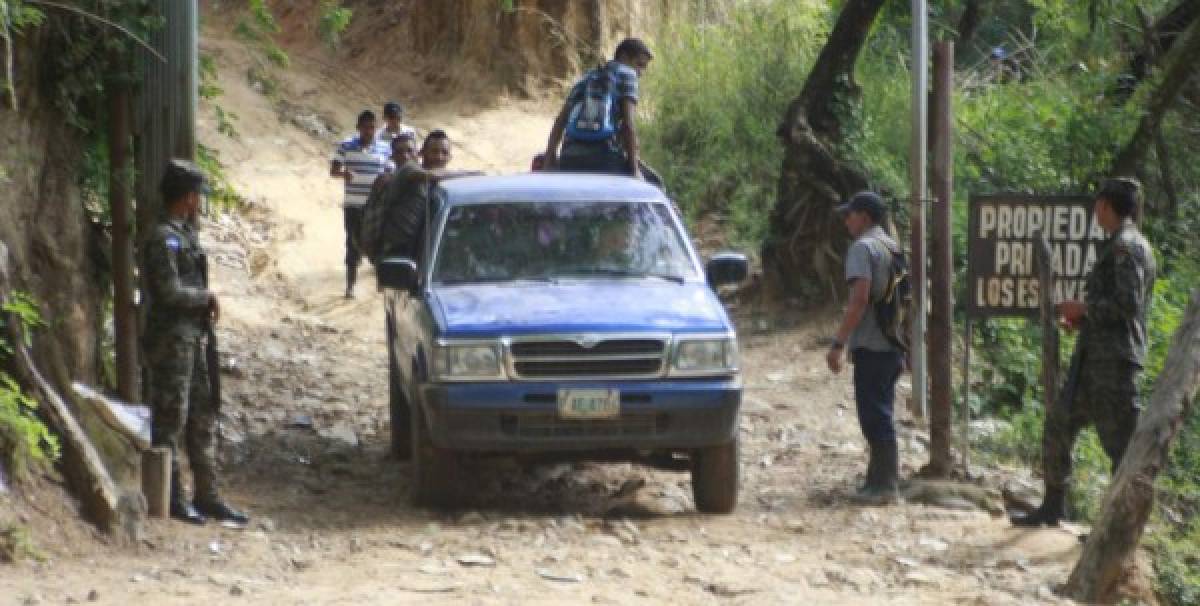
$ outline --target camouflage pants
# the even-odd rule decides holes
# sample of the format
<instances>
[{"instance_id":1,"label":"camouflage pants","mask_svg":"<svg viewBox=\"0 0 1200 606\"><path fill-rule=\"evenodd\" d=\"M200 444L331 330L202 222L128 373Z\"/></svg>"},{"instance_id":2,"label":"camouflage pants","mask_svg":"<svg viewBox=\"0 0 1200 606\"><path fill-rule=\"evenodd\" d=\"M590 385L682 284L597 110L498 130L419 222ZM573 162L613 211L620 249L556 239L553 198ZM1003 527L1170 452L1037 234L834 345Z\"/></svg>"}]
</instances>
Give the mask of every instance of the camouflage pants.
<instances>
[{"instance_id":1,"label":"camouflage pants","mask_svg":"<svg viewBox=\"0 0 1200 606\"><path fill-rule=\"evenodd\" d=\"M197 337L168 336L147 347L147 360L151 373L150 396L153 407L152 438L154 445L169 448L172 452L172 497L184 495L179 472L179 457L181 446L185 446L194 480L194 500L201 502L215 502L217 498L217 485L215 455L215 442L216 412L211 401L207 365L201 338Z\"/></svg>"},{"instance_id":2,"label":"camouflage pants","mask_svg":"<svg viewBox=\"0 0 1200 606\"><path fill-rule=\"evenodd\" d=\"M1085 361L1081 363L1074 381L1073 397L1068 393L1046 412L1043 441L1044 475L1047 490L1065 490L1070 483L1072 450L1079 432L1090 423L1094 426L1114 471L1118 467L1135 428L1140 407L1137 390L1141 369L1131 362L1117 360Z\"/></svg>"}]
</instances>

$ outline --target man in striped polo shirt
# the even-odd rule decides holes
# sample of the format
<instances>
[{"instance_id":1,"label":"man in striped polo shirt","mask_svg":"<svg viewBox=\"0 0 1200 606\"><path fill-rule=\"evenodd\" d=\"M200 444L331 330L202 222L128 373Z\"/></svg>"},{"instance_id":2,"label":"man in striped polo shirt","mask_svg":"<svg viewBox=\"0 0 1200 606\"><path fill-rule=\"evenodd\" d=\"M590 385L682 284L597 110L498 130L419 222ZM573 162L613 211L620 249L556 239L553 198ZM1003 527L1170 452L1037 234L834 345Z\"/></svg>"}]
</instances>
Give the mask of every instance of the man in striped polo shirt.
<instances>
[{"instance_id":1,"label":"man in striped polo shirt","mask_svg":"<svg viewBox=\"0 0 1200 606\"><path fill-rule=\"evenodd\" d=\"M343 209L346 238L345 242L346 284L345 298L353 298L357 269L363 257L354 242L354 234L358 233L362 218L363 208L376 178L388 169L391 150L390 142L380 140L376 135L376 119L373 111L365 110L359 115L357 122L357 134L339 144L333 157L330 173L332 177L343 179L345 184Z\"/></svg>"}]
</instances>

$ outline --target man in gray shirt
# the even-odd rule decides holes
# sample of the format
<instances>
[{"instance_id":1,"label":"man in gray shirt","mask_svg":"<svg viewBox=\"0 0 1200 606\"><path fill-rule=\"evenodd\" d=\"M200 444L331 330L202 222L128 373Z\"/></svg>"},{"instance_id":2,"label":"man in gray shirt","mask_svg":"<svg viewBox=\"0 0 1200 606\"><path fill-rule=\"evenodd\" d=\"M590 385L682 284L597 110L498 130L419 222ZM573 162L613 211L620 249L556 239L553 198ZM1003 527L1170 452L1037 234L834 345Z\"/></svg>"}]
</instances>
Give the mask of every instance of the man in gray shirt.
<instances>
[{"instance_id":1,"label":"man in gray shirt","mask_svg":"<svg viewBox=\"0 0 1200 606\"><path fill-rule=\"evenodd\" d=\"M885 215L885 207L881 198L873 192L865 191L856 194L846 203L837 208L854 242L847 253L845 277L849 285L849 299L846 311L827 356L828 367L836 374L842 370L845 350L849 349L854 368L855 397L860 426L870 446L870 458L865 482L853 499L865 504L888 504L896 499L898 479L898 450L893 421L895 384L904 368L904 353L881 330L874 305L882 299L891 277L893 255L901 253L898 246L882 227Z\"/></svg>"}]
</instances>

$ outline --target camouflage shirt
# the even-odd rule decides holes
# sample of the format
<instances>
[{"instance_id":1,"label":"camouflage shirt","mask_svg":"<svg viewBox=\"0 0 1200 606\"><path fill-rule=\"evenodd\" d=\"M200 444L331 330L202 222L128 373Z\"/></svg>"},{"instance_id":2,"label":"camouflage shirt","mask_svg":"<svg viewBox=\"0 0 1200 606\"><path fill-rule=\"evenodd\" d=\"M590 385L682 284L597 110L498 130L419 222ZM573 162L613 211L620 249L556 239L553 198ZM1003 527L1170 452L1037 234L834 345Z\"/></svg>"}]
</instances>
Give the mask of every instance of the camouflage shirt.
<instances>
[{"instance_id":1,"label":"camouflage shirt","mask_svg":"<svg viewBox=\"0 0 1200 606\"><path fill-rule=\"evenodd\" d=\"M207 319L208 292L205 271L206 260L195 229L186 221L170 217L158 224L146 243L145 256L146 276L144 285L148 305L146 335L148 339L170 336L197 337L205 332Z\"/></svg>"},{"instance_id":2,"label":"camouflage shirt","mask_svg":"<svg viewBox=\"0 0 1200 606\"><path fill-rule=\"evenodd\" d=\"M1142 366L1146 353L1146 317L1156 275L1156 262L1153 250L1147 241L1130 220L1126 221L1103 245L1088 279L1086 289L1087 310L1078 346L1085 359L1093 361L1102 360L1123 360Z\"/></svg>"}]
</instances>

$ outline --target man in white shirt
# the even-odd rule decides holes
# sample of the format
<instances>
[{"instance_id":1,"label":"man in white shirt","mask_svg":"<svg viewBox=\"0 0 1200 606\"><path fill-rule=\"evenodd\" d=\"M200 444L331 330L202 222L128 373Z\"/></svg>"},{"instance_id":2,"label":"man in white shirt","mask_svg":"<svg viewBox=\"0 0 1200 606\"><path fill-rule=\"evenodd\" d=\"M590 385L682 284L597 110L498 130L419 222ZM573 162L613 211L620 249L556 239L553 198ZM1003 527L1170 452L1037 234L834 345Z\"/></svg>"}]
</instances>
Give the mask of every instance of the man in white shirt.
<instances>
[{"instance_id":1,"label":"man in white shirt","mask_svg":"<svg viewBox=\"0 0 1200 606\"><path fill-rule=\"evenodd\" d=\"M374 113L365 109L359 116L357 122L358 134L347 139L338 145L332 160L330 177L343 179L345 183L343 209L346 238L345 242L346 284L345 298L353 299L357 270L362 256L354 242L354 235L358 233L362 218L363 208L376 178L387 170L390 162L390 141L384 141L376 136L376 121Z\"/></svg>"},{"instance_id":2,"label":"man in white shirt","mask_svg":"<svg viewBox=\"0 0 1200 606\"><path fill-rule=\"evenodd\" d=\"M393 101L388 101L383 107L384 126L378 132L376 138L390 144L392 140L402 136L410 136L416 139L416 133L413 128L403 123L405 115L405 109L400 103Z\"/></svg>"}]
</instances>

